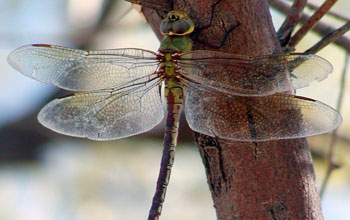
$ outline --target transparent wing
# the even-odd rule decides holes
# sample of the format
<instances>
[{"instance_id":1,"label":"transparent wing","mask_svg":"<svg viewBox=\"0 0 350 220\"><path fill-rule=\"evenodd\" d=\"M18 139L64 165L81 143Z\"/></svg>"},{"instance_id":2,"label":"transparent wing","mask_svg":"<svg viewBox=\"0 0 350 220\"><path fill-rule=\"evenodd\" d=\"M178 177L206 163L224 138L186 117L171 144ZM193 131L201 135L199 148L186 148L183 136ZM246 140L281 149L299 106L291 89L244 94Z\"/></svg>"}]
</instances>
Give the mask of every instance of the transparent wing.
<instances>
[{"instance_id":1,"label":"transparent wing","mask_svg":"<svg viewBox=\"0 0 350 220\"><path fill-rule=\"evenodd\" d=\"M88 51L44 44L35 44L21 47L13 51L8 58L8 62L13 68L27 76L43 82L50 82L61 88L74 91L86 91L117 87L134 80L151 76L156 70L158 66L158 62L156 57L156 53L150 51L138 49L123 49L92 51Z\"/></svg>"},{"instance_id":2,"label":"transparent wing","mask_svg":"<svg viewBox=\"0 0 350 220\"><path fill-rule=\"evenodd\" d=\"M95 140L112 140L130 136L145 132L151 129L161 122L164 116L158 89L159 82L146 86L132 86L125 89L116 91L112 89L108 90L103 90L91 92L81 92L62 98L54 100L46 105L40 112L38 116L39 122L48 128L60 133L72 136L81 137L85 137Z\"/></svg>"},{"instance_id":3,"label":"transparent wing","mask_svg":"<svg viewBox=\"0 0 350 220\"><path fill-rule=\"evenodd\" d=\"M181 55L178 64L182 69L183 78L200 85L204 85L224 92L228 92L234 95L255 96L262 96L309 86L307 85L316 80L320 81L326 78L333 70L332 65L326 60L316 55L296 54L278 54L254 57L241 55L230 54L211 51L204 51L198 50Z\"/></svg>"},{"instance_id":4,"label":"transparent wing","mask_svg":"<svg viewBox=\"0 0 350 220\"><path fill-rule=\"evenodd\" d=\"M342 119L338 112L325 104L311 99L285 94L277 94L269 96L255 97L251 97L219 95L220 93L213 94L207 91L189 88L187 97L185 103L185 112L188 123L192 130L211 136L216 136L225 139L240 141L265 141L279 139L297 138L310 136L328 132L338 127L342 123Z\"/></svg>"}]
</instances>

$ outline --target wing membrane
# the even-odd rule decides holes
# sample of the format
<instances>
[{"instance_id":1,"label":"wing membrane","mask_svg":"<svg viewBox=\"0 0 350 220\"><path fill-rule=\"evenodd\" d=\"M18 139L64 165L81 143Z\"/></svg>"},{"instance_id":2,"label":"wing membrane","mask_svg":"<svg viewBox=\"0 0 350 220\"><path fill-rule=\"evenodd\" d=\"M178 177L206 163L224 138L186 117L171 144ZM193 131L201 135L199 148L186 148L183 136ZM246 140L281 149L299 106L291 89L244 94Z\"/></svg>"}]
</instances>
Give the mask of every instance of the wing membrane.
<instances>
[{"instance_id":1,"label":"wing membrane","mask_svg":"<svg viewBox=\"0 0 350 220\"><path fill-rule=\"evenodd\" d=\"M86 91L103 89L117 87L135 80L142 78L146 78L154 74L158 66L158 62L156 57L156 53L150 51L139 49L123 49L92 51L88 51L58 46L40 44L35 45L28 45L18 48L9 55L8 61L11 66L20 72L27 76L43 82L50 82L61 88L74 91Z\"/></svg>"},{"instance_id":2,"label":"wing membrane","mask_svg":"<svg viewBox=\"0 0 350 220\"><path fill-rule=\"evenodd\" d=\"M316 55L296 54L278 54L256 57L208 51L203 51L199 50L183 54L177 64L183 69L183 78L203 86L208 86L215 89L235 95L252 96L262 96L291 90L308 86L312 82L316 80L320 81L326 78L333 70L332 65L326 60Z\"/></svg>"},{"instance_id":3,"label":"wing membrane","mask_svg":"<svg viewBox=\"0 0 350 220\"><path fill-rule=\"evenodd\" d=\"M221 138L239 141L265 141L269 140L306 137L323 133L330 131L338 127L342 121L341 116L333 109L325 104L311 99L285 94L277 94L269 96L257 97L250 97L236 96L230 97L226 95L214 95L207 91L189 88L185 104L185 111L187 121L192 130L211 136L217 136Z\"/></svg>"},{"instance_id":4,"label":"wing membrane","mask_svg":"<svg viewBox=\"0 0 350 220\"><path fill-rule=\"evenodd\" d=\"M39 122L45 126L59 133L80 137L85 137L95 140L108 140L117 139L134 135L148 131L160 123L164 116L158 89L158 82L151 85L137 87L133 86L123 90L104 90L89 92L81 92L64 98L56 99L47 104L40 112L38 116Z\"/></svg>"}]
</instances>

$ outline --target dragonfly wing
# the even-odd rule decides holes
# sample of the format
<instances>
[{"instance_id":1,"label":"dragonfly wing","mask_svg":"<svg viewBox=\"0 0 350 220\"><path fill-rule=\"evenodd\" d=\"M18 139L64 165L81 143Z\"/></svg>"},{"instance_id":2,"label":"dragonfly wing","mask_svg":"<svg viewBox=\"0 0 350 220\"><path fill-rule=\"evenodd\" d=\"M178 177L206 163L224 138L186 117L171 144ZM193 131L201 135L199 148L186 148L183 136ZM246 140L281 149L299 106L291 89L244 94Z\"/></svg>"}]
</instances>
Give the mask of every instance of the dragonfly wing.
<instances>
[{"instance_id":1,"label":"dragonfly wing","mask_svg":"<svg viewBox=\"0 0 350 220\"><path fill-rule=\"evenodd\" d=\"M269 96L257 97L229 96L218 93L214 94L208 91L189 88L185 104L185 112L188 123L192 130L211 136L216 136L225 139L240 141L265 141L277 139L284 139L305 137L324 133L332 130L338 127L342 121L341 116L332 108L318 101L302 97L295 96L287 94L277 94Z\"/></svg>"},{"instance_id":2,"label":"dragonfly wing","mask_svg":"<svg viewBox=\"0 0 350 220\"><path fill-rule=\"evenodd\" d=\"M130 89L124 91L106 90L91 92L81 92L62 98L54 100L46 105L40 112L38 116L39 122L45 126L59 133L79 137L85 137L95 140L111 140L131 136L148 131L160 123L164 116L161 101L159 94L158 86L154 86L148 87L143 86Z\"/></svg>"},{"instance_id":3,"label":"dragonfly wing","mask_svg":"<svg viewBox=\"0 0 350 220\"><path fill-rule=\"evenodd\" d=\"M177 63L183 71L183 78L189 81L235 95L254 96L262 96L291 90L308 86L312 82L316 80L320 81L326 78L333 70L332 65L326 60L316 55L296 54L278 54L256 57L208 51L203 51L199 50L183 54Z\"/></svg>"},{"instance_id":4,"label":"dragonfly wing","mask_svg":"<svg viewBox=\"0 0 350 220\"><path fill-rule=\"evenodd\" d=\"M8 61L11 66L20 72L27 76L43 82L50 82L61 88L74 91L83 91L96 90L121 86L126 83L139 79L146 79L150 77L155 77L155 72L158 66L158 62L156 58L156 53L150 51L138 49L123 49L92 51L88 51L58 46L42 44L35 44L21 47L13 51L8 57Z\"/></svg>"}]
</instances>

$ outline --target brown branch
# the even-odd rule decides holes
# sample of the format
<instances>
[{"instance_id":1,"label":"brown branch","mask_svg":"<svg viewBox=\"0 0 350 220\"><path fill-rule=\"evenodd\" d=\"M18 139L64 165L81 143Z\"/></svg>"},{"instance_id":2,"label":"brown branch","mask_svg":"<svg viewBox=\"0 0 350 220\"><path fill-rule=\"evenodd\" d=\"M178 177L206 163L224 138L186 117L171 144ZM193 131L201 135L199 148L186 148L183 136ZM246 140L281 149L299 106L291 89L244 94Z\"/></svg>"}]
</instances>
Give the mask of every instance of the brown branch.
<instances>
[{"instance_id":1,"label":"brown branch","mask_svg":"<svg viewBox=\"0 0 350 220\"><path fill-rule=\"evenodd\" d=\"M334 32L336 29L325 23L320 21L312 30L322 36L325 36L332 32ZM290 5L287 3L283 1L277 0L270 1L270 4L271 6L285 14L289 14L290 12ZM345 36L341 36L338 40L334 41L335 44L343 48L347 51L350 52L350 38ZM303 23L307 21L310 17L309 15L303 13L300 19L300 22Z\"/></svg>"},{"instance_id":2,"label":"brown branch","mask_svg":"<svg viewBox=\"0 0 350 220\"><path fill-rule=\"evenodd\" d=\"M333 170L340 167L340 165L335 161L334 154L336 146L337 137L337 133L338 129L335 129L332 133L331 139L329 147L328 158L328 166L327 168L325 177L322 183L322 185L320 191L320 196L322 197L324 193L328 183L330 177ZM349 63L350 57L348 52L345 57L345 61L344 66L341 77L340 84L340 88L338 97L336 111L340 112L343 101L344 94L345 88L345 81L346 75L349 71Z\"/></svg>"},{"instance_id":3,"label":"brown branch","mask_svg":"<svg viewBox=\"0 0 350 220\"><path fill-rule=\"evenodd\" d=\"M350 17L348 17L338 13L331 10L330 9L327 13L327 15L329 15L341 20L345 21L350 20ZM310 2L308 2L306 6L307 7L311 9L315 10L319 8L319 6L314 4Z\"/></svg>"},{"instance_id":4,"label":"brown branch","mask_svg":"<svg viewBox=\"0 0 350 220\"><path fill-rule=\"evenodd\" d=\"M316 25L319 21L330 9L336 2L338 0L326 0L321 6L303 25L291 39L288 45L289 48L294 48L305 35Z\"/></svg>"},{"instance_id":5,"label":"brown branch","mask_svg":"<svg viewBox=\"0 0 350 220\"><path fill-rule=\"evenodd\" d=\"M284 47L289 41L292 33L294 29L300 18L300 16L307 2L307 0L295 0L291 8L290 12L283 23L279 29L277 33L277 36L280 42L282 47ZM269 1L273 1L275 0L271 0Z\"/></svg>"},{"instance_id":6,"label":"brown branch","mask_svg":"<svg viewBox=\"0 0 350 220\"><path fill-rule=\"evenodd\" d=\"M297 139L263 142L258 143L229 141L196 134L196 139L203 162L205 166L209 184L217 214L218 219L222 220L243 219L322 219L319 197L317 192L311 156L305 138ZM197 25L204 26L210 23L212 24L199 34L199 39L210 44L219 45L231 25L236 24L233 20L239 22L240 26L229 35L224 46L219 51L238 54L257 55L276 53L282 52L275 34L267 2L263 0L249 1L244 0L228 1L219 1L211 16L212 8L208 1L194 1L184 0L175 3L174 8L188 12ZM203 48L205 46L197 41L193 44L193 49ZM155 27L160 23L151 25Z\"/></svg>"},{"instance_id":7,"label":"brown branch","mask_svg":"<svg viewBox=\"0 0 350 220\"><path fill-rule=\"evenodd\" d=\"M159 40L160 40L164 37L163 36L160 31L160 27L159 25L161 21L161 17L152 9L144 7L142 9L142 13L143 13L147 21L150 25L152 29L155 33Z\"/></svg>"},{"instance_id":8,"label":"brown branch","mask_svg":"<svg viewBox=\"0 0 350 220\"><path fill-rule=\"evenodd\" d=\"M330 33L318 42L313 46L307 50L306 49L305 53L310 54L314 54L316 53L323 48L328 45L328 44L336 41L348 31L350 30L350 21L347 22L347 23L338 29Z\"/></svg>"}]
</instances>

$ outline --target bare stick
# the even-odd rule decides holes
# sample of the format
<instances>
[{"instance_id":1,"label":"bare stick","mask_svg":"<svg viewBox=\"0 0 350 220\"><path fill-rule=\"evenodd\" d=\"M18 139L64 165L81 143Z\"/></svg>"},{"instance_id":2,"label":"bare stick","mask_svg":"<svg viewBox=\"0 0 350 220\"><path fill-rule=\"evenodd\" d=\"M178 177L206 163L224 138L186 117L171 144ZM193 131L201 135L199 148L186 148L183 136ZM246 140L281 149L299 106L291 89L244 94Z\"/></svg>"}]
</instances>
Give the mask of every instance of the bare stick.
<instances>
[{"instance_id":1,"label":"bare stick","mask_svg":"<svg viewBox=\"0 0 350 220\"><path fill-rule=\"evenodd\" d=\"M336 29L325 23L320 21L313 29L313 31L314 31L322 36L325 36L332 32L336 30ZM271 6L285 14L289 14L291 9L290 8L290 4L287 3L279 0L269 0L269 2ZM345 36L342 36L337 40L333 42L347 51L350 52L350 38ZM300 19L300 22L304 23L305 22L311 17L304 13L303 13ZM289 49L290 52L293 49Z\"/></svg>"},{"instance_id":2,"label":"bare stick","mask_svg":"<svg viewBox=\"0 0 350 220\"><path fill-rule=\"evenodd\" d=\"M326 0L321 6L304 24L291 39L288 47L293 48L297 45L302 38L316 25L319 21L330 9L336 2L338 0Z\"/></svg>"},{"instance_id":3,"label":"bare stick","mask_svg":"<svg viewBox=\"0 0 350 220\"><path fill-rule=\"evenodd\" d=\"M344 33L350 30L350 21L347 22L347 23L338 29L330 33L318 42L313 46L307 50L306 49L305 53L310 54L314 54L316 53L330 43L335 41L339 39Z\"/></svg>"},{"instance_id":4,"label":"bare stick","mask_svg":"<svg viewBox=\"0 0 350 220\"><path fill-rule=\"evenodd\" d=\"M284 22L279 29L277 33L277 36L280 42L282 47L284 47L289 41L292 33L297 23L298 23L303 10L307 2L307 0L295 0L291 8L291 10ZM270 0L273 1L275 0Z\"/></svg>"},{"instance_id":5,"label":"bare stick","mask_svg":"<svg viewBox=\"0 0 350 220\"><path fill-rule=\"evenodd\" d=\"M348 17L338 13L331 10L327 12L327 15L329 15L341 20L348 21L346 20L350 20L350 17ZM314 4L310 2L308 2L306 6L307 7L311 9L316 10L318 7L319 9L319 6Z\"/></svg>"},{"instance_id":6,"label":"bare stick","mask_svg":"<svg viewBox=\"0 0 350 220\"><path fill-rule=\"evenodd\" d=\"M337 133L338 129L335 129L332 133L332 135L329 147L328 158L328 168L327 168L325 177L322 183L322 185L320 191L320 196L322 197L324 193L328 183L330 177L333 170L340 167L335 161L334 157L334 153L336 145L337 137ZM344 93L345 87L345 80L346 74L349 70L348 69L349 65L348 65L350 57L348 52L347 54L346 52L346 58L343 71L342 74L340 84L340 89L337 102L337 106L336 108L338 112L340 111L343 100Z\"/></svg>"}]
</instances>

